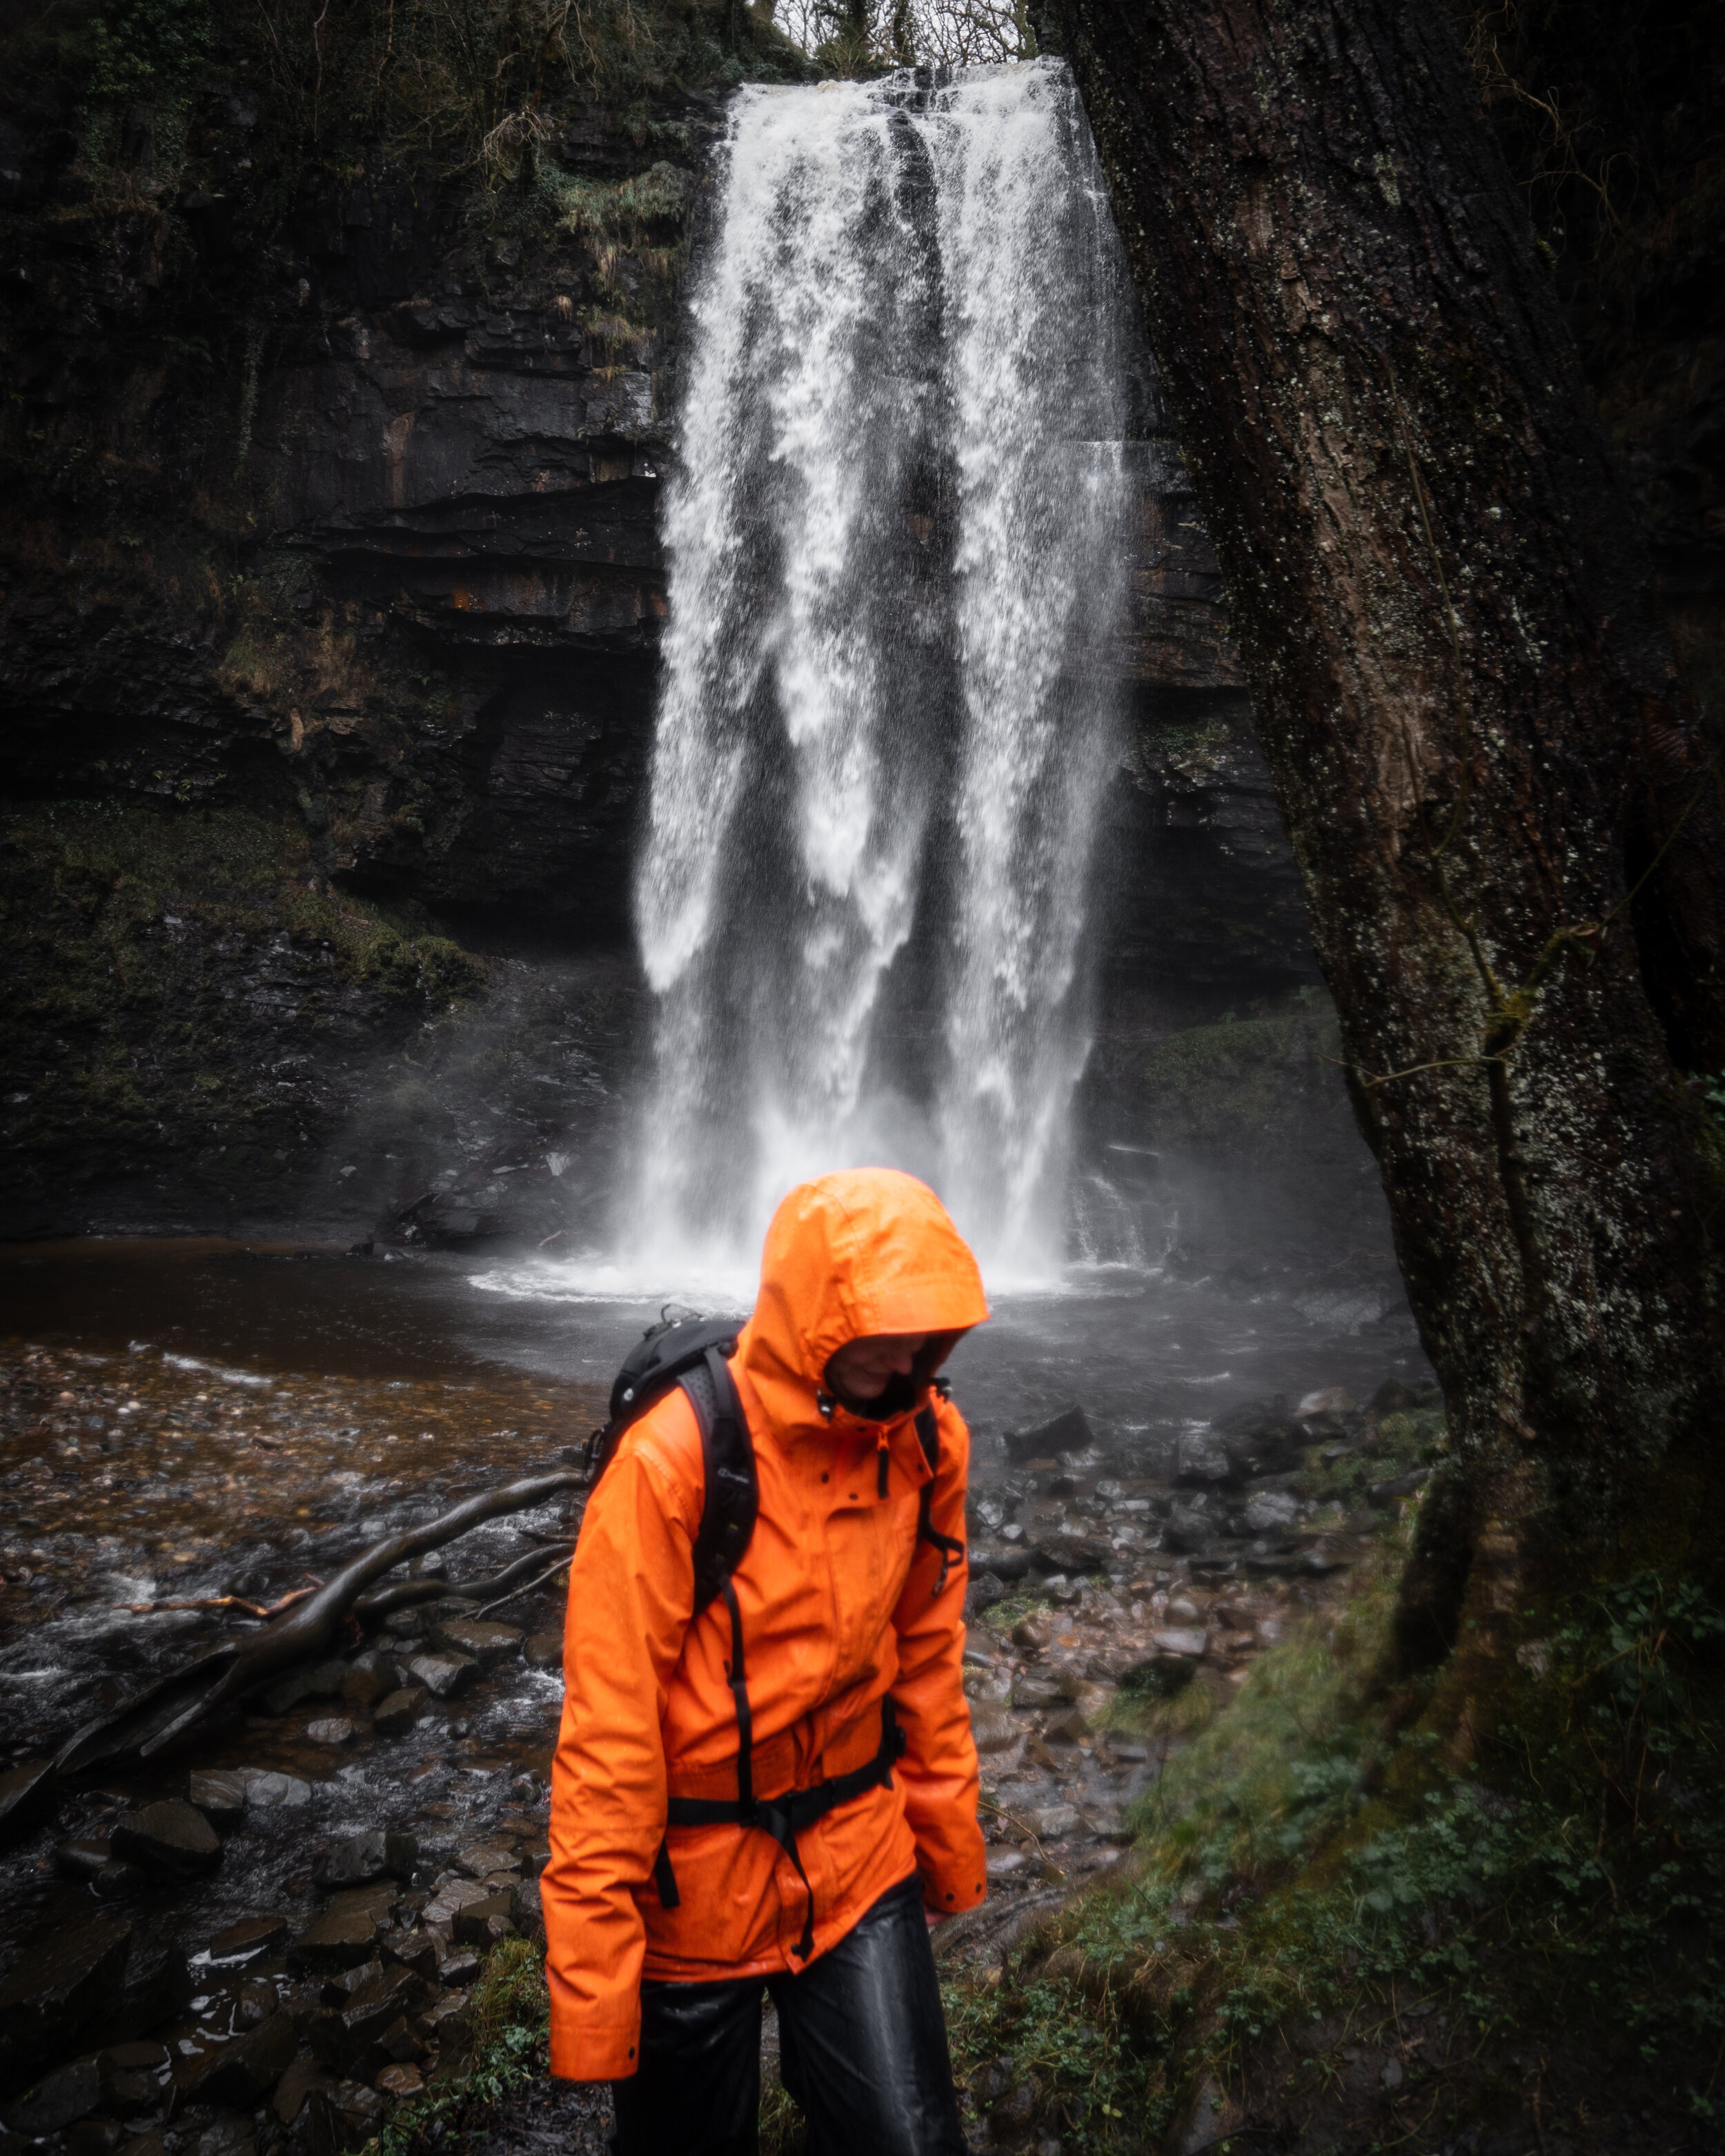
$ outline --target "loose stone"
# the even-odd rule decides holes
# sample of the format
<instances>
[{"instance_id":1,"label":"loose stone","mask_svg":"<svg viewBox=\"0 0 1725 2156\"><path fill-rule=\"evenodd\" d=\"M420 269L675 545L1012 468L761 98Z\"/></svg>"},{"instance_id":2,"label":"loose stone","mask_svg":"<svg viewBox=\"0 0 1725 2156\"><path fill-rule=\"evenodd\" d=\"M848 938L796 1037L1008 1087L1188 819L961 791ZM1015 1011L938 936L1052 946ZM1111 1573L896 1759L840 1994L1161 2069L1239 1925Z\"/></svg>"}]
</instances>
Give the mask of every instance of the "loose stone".
<instances>
[{"instance_id":1,"label":"loose stone","mask_svg":"<svg viewBox=\"0 0 1725 2156\"><path fill-rule=\"evenodd\" d=\"M429 1705L429 1693L423 1685L401 1688L388 1695L378 1705L373 1718L374 1727L382 1734L400 1735L411 1729Z\"/></svg>"},{"instance_id":2,"label":"loose stone","mask_svg":"<svg viewBox=\"0 0 1725 2156\"><path fill-rule=\"evenodd\" d=\"M222 1841L202 1812L182 1799L162 1799L118 1820L111 1835L113 1856L148 1871L186 1878L212 1869L221 1861Z\"/></svg>"}]
</instances>

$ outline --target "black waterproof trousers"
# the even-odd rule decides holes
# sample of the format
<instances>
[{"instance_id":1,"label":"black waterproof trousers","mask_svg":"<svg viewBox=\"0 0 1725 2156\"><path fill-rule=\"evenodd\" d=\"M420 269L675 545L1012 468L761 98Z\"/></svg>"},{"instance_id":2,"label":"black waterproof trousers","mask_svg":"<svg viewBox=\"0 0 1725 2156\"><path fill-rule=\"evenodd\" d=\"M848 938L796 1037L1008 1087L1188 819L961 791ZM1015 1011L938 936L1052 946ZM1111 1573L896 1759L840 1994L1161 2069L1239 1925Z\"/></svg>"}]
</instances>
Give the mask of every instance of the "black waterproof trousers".
<instances>
[{"instance_id":1,"label":"black waterproof trousers","mask_svg":"<svg viewBox=\"0 0 1725 2156\"><path fill-rule=\"evenodd\" d=\"M798 1975L699 1984L644 1980L639 2071L613 2087L616 2116L615 2156L753 2156L757 2148L762 1997L770 1992L778 2015L783 2079L810 2120L808 2156L965 2156L939 1993L919 1881L914 1876L885 1894L840 1943Z\"/></svg>"}]
</instances>

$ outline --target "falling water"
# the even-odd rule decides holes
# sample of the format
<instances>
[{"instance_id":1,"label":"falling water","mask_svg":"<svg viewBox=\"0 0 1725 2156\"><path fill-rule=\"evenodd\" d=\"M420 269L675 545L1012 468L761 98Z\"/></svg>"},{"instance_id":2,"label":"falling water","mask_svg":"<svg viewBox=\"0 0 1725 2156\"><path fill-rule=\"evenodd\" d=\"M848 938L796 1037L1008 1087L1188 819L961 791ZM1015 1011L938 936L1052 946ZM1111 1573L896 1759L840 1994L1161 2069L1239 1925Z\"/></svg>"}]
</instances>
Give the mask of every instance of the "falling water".
<instances>
[{"instance_id":1,"label":"falling water","mask_svg":"<svg viewBox=\"0 0 1725 2156\"><path fill-rule=\"evenodd\" d=\"M739 93L718 177L715 222L696 291L676 476L668 495L670 613L638 909L643 957L656 1002L654 1087L621 1241L639 1256L717 1261L752 1252L770 1206L801 1175L864 1160L897 1162L929 1177L999 1273L1049 1273L1060 1261L1070 1100L1089 1046L1083 936L1098 798L1111 762L1113 693L1101 656L1123 598L1125 286L1092 146L1066 71L1040 63L956 75Z\"/></svg>"}]
</instances>

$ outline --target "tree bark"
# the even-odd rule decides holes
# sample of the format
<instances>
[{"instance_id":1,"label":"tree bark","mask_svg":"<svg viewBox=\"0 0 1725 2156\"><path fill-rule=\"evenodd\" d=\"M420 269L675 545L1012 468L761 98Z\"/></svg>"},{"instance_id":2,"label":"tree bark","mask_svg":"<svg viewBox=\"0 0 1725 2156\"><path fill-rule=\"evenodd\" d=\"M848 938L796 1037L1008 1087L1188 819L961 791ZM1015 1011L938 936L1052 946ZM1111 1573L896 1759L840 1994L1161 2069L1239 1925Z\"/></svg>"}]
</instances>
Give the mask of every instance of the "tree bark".
<instances>
[{"instance_id":1,"label":"tree bark","mask_svg":"<svg viewBox=\"0 0 1725 2156\"><path fill-rule=\"evenodd\" d=\"M1220 561L1260 731L1307 893L1317 949L1339 1009L1353 1106L1381 1168L1410 1301L1445 1389L1457 1462L1448 1491L1414 1576L1451 1632L1460 1598L1486 1631L1512 1623L1532 1557L1607 1527L1648 1464L1699 1430L1722 1368L1719 1133L1684 1071L1725 1069L1725 829L1719 785L1642 596L1647 575L1631 512L1519 201L1481 116L1446 10L1399 0L1055 0L1194 481Z\"/></svg>"}]
</instances>

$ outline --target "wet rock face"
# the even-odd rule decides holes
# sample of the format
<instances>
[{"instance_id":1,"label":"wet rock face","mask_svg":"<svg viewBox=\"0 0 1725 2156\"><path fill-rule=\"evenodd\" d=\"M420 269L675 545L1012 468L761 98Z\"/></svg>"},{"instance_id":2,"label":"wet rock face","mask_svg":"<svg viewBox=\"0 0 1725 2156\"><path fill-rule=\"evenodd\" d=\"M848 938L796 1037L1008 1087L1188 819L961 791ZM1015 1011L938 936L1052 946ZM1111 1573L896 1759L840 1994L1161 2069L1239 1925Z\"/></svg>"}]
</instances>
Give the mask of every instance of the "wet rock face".
<instances>
[{"instance_id":1,"label":"wet rock face","mask_svg":"<svg viewBox=\"0 0 1725 2156\"><path fill-rule=\"evenodd\" d=\"M9 1190L11 1235L125 1228L242 1229L296 1219L434 1245L568 1232L572 1186L608 1143L579 1114L581 1088L615 1095L639 1044L639 982L588 1030L578 1073L546 995L542 1026L502 961L624 952L666 589L660 521L681 336L680 287L721 107L667 90L624 121L593 100L564 106L544 152L555 186L474 196L468 180L399 166L374 146L295 179L264 181L271 116L226 90L193 114L183 178L158 185L147 114L120 151L148 208L89 206L76 113L47 97L16 120L19 274L1 297L16 361L0 440L18 484L0 521L0 793L94 804L90 832L27 815L0 867L13 921L44 916L44 933L4 954L29 988L15 1029L0 1029L0 1142L34 1179ZM1142 501L1131 601L1110 654L1127 700L1126 754L1107 803L1109 1014L1142 989L1226 993L1311 978L1293 874L1254 751L1211 557L1153 382L1129 451ZM475 1160L406 1091L429 1088L447 1126L501 1031L524 1044L506 1096L516 1127ZM227 872L232 832L177 854L162 831L211 811L251 817L254 874ZM446 1095L424 1070L450 1019L472 1024ZM100 503L54 477L91 456L120 475ZM200 346L219 357L223 380L172 356ZM77 203L82 253L69 253L64 210Z\"/></svg>"}]
</instances>

